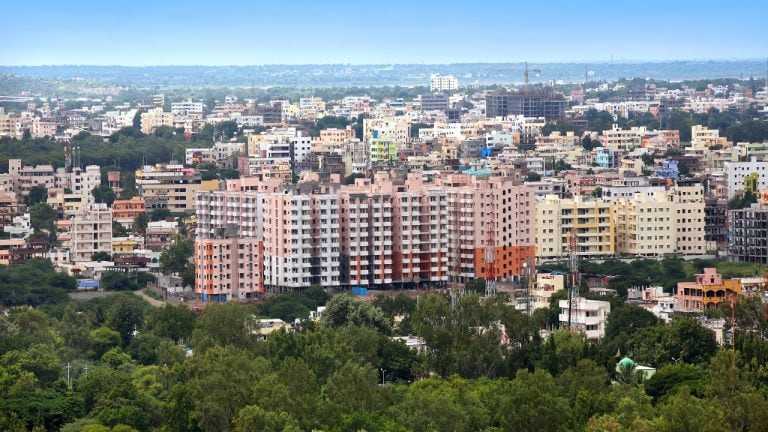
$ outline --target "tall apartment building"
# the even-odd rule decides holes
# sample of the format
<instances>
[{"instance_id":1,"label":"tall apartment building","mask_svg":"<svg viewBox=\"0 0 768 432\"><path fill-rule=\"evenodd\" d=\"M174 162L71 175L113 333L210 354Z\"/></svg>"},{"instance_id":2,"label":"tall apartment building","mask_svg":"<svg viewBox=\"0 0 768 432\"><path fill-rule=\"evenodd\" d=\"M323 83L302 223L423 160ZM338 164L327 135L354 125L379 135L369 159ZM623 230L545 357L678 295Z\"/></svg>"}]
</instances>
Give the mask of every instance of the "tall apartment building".
<instances>
[{"instance_id":1,"label":"tall apartment building","mask_svg":"<svg viewBox=\"0 0 768 432\"><path fill-rule=\"evenodd\" d=\"M634 198L616 201L616 253L640 256L661 256L673 254L676 249L677 208L669 198L666 192L659 192L650 197L639 193Z\"/></svg>"},{"instance_id":2,"label":"tall apartment building","mask_svg":"<svg viewBox=\"0 0 768 432\"><path fill-rule=\"evenodd\" d=\"M139 195L144 198L146 209L167 208L178 213L182 211L191 212L195 210L195 193L202 187L200 174L194 169L175 164L157 164L153 166L145 166L135 173L136 185Z\"/></svg>"},{"instance_id":3,"label":"tall apartment building","mask_svg":"<svg viewBox=\"0 0 768 432\"><path fill-rule=\"evenodd\" d=\"M84 168L78 167L73 167L70 173L63 168L56 169L56 187L58 188L71 190L71 193L81 195L90 195L94 188L98 187L101 183L101 170L99 165L89 165Z\"/></svg>"},{"instance_id":4,"label":"tall apartment building","mask_svg":"<svg viewBox=\"0 0 768 432\"><path fill-rule=\"evenodd\" d=\"M167 127L174 127L174 114L171 112L164 112L162 108L155 108L141 114L141 131L145 134L152 134L156 128L164 126Z\"/></svg>"},{"instance_id":5,"label":"tall apartment building","mask_svg":"<svg viewBox=\"0 0 768 432\"><path fill-rule=\"evenodd\" d=\"M196 244L197 291L221 299L252 297L267 290L300 289L316 284L332 287L355 286L386 286L390 284L440 286L456 277L462 280L486 276L486 235L481 235L491 226L494 231L494 260L497 277L502 280L515 279L522 274L523 264L534 258L534 199L532 190L504 177L480 178L464 175L449 176L427 184L418 173L403 180L397 180L388 173L377 173L375 179L357 179L354 185L325 184L314 182L285 185L273 180L242 179L228 182L226 191L198 192ZM460 260L463 264L459 267L451 265ZM234 253L244 248L250 252Z\"/></svg>"},{"instance_id":6,"label":"tall apartment building","mask_svg":"<svg viewBox=\"0 0 768 432\"><path fill-rule=\"evenodd\" d=\"M675 253L689 255L702 255L707 252L705 202L703 185L699 183L685 184L678 183L670 192L670 199L675 204L676 220L676 240Z\"/></svg>"},{"instance_id":7,"label":"tall apartment building","mask_svg":"<svg viewBox=\"0 0 768 432\"><path fill-rule=\"evenodd\" d=\"M751 207L733 210L727 210L727 230L728 254L731 259L742 262L752 262L768 264L768 206L761 204L753 204Z\"/></svg>"},{"instance_id":8,"label":"tall apartment building","mask_svg":"<svg viewBox=\"0 0 768 432\"><path fill-rule=\"evenodd\" d=\"M615 240L614 207L612 203L597 199L589 199L579 195L571 199L562 199L555 195L548 195L536 204L536 256L540 259L560 259L568 255L572 229L577 232L577 254L583 258L600 258L613 256L615 252Z\"/></svg>"},{"instance_id":9,"label":"tall apartment building","mask_svg":"<svg viewBox=\"0 0 768 432\"><path fill-rule=\"evenodd\" d=\"M486 95L486 118L504 117L521 115L527 117L543 117L549 120L558 120L564 118L565 110L567 106L567 102L561 94L547 93L515 93L502 91Z\"/></svg>"},{"instance_id":10,"label":"tall apartment building","mask_svg":"<svg viewBox=\"0 0 768 432\"><path fill-rule=\"evenodd\" d=\"M768 161L758 161L756 157L751 157L750 161L740 162L725 162L724 167L727 196L728 200L732 198L739 192L744 191L745 179L753 174L756 174L758 186L758 190L763 190L768 188Z\"/></svg>"},{"instance_id":11,"label":"tall apartment building","mask_svg":"<svg viewBox=\"0 0 768 432\"><path fill-rule=\"evenodd\" d=\"M97 252L101 252L112 253L112 212L106 204L91 204L71 221L70 259L74 262L90 261L93 254Z\"/></svg>"},{"instance_id":12,"label":"tall apartment building","mask_svg":"<svg viewBox=\"0 0 768 432\"><path fill-rule=\"evenodd\" d=\"M453 91L458 89L458 81L456 77L452 75L448 75L432 74L430 77L430 91L437 92L449 91Z\"/></svg>"},{"instance_id":13,"label":"tall apartment building","mask_svg":"<svg viewBox=\"0 0 768 432\"><path fill-rule=\"evenodd\" d=\"M489 272L487 265L486 254L489 240L493 241L495 277L501 280L510 280L518 278L524 274L523 265L534 260L536 255L535 244L536 218L534 189L521 185L511 177L489 177L465 175L448 175L438 180L438 184L447 189L449 200L449 208L448 223L451 242L450 254L451 274L461 281L477 277L487 277Z\"/></svg>"}]
</instances>

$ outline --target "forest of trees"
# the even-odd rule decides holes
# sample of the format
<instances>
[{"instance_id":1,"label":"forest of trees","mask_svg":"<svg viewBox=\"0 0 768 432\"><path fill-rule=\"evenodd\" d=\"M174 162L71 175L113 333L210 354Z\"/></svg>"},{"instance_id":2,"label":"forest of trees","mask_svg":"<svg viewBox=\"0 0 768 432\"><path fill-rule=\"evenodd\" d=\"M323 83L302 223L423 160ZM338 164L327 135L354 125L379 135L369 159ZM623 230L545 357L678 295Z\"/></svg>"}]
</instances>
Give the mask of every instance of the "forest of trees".
<instances>
[{"instance_id":1,"label":"forest of trees","mask_svg":"<svg viewBox=\"0 0 768 432\"><path fill-rule=\"evenodd\" d=\"M120 293L87 302L43 302L39 308L15 307L0 318L0 430L135 431L512 431L755 431L768 429L768 342L768 322L761 302L748 299L736 304L736 349L718 347L711 332L691 318L679 318L666 325L641 308L613 300L606 338L598 342L587 342L582 334L559 329L543 339L539 332L558 312L557 308L541 309L532 318L514 309L503 297L483 298L469 291L454 306L448 296L437 293L423 294L418 301L403 294L364 302L344 292L330 297L319 286L304 292L273 296L262 305L210 304L200 313L181 305L153 308L132 294ZM263 342L255 333L258 317L305 318L308 311L324 304L327 308L319 322L301 321L295 332L275 331ZM617 353L659 369L652 378L645 380L631 368L616 372ZM428 345L423 353L412 350L390 336L418 334Z\"/></svg>"}]
</instances>

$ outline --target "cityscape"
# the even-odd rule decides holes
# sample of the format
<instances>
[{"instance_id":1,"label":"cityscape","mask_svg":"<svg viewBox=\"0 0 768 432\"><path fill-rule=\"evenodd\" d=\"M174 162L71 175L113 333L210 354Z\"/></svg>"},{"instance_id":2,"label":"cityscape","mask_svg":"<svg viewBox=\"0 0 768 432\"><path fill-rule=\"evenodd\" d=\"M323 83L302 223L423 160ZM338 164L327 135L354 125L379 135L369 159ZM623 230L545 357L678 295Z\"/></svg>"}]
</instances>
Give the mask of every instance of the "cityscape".
<instances>
[{"instance_id":1,"label":"cityscape","mask_svg":"<svg viewBox=\"0 0 768 432\"><path fill-rule=\"evenodd\" d=\"M626 5L554 3L549 21L541 21L542 7L483 0L477 4L357 4L343 0L275 5L226 0L222 5L138 2L122 15L111 5L85 1L85 15L49 2L39 15L13 4L0 51L0 430L85 432L418 431L768 431L768 63L760 19L768 9L758 2L739 1L730 6L648 3L669 23L644 36L628 29L638 24ZM673 23L688 17L720 27L717 33L685 33ZM40 31L22 38L23 23L35 16ZM514 14L514 39L500 32ZM83 27L75 19L88 16L100 27Z\"/></svg>"}]
</instances>

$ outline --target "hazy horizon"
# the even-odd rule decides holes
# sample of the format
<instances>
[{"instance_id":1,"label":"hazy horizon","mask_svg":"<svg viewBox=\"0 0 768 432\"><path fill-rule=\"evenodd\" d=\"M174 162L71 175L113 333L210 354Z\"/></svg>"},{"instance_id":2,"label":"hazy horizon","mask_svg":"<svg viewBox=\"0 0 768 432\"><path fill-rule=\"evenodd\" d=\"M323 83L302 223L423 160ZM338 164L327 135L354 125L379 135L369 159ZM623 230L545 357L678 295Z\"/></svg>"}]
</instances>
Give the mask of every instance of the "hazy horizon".
<instances>
[{"instance_id":1,"label":"hazy horizon","mask_svg":"<svg viewBox=\"0 0 768 432\"><path fill-rule=\"evenodd\" d=\"M763 17L768 16L768 5L761 1L745 0L719 4L704 4L690 0L674 1L650 0L641 4L597 0L586 5L565 0L553 0L545 5L491 0L449 2L393 0L387 3L340 0L325 2L296 0L288 7L282 2L172 0L168 1L136 0L130 4L85 0L76 5L51 0L40 0L33 9L17 1L3 7L8 18L0 29L0 63L6 66L77 65L142 67L149 66L218 66L346 64L355 65L491 63L574 63L615 62L698 61L705 59L758 59L766 57Z\"/></svg>"}]
</instances>

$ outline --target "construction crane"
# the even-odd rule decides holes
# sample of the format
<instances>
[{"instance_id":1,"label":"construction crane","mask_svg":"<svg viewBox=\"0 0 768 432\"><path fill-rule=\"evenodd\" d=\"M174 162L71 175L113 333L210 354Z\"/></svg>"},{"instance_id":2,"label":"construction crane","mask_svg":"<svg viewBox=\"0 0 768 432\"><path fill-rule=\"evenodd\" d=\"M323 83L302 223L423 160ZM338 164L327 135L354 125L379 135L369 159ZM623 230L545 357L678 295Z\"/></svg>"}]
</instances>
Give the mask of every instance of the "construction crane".
<instances>
[{"instance_id":1,"label":"construction crane","mask_svg":"<svg viewBox=\"0 0 768 432\"><path fill-rule=\"evenodd\" d=\"M529 68L527 61L526 60L525 65L525 66L523 70L524 74L524 89L526 93L528 93L529 87L529 76L530 72L534 72L539 74L542 73L541 69L539 68Z\"/></svg>"},{"instance_id":2,"label":"construction crane","mask_svg":"<svg viewBox=\"0 0 768 432\"><path fill-rule=\"evenodd\" d=\"M568 290L568 322L570 330L574 330L573 311L574 300L578 298L579 276L578 247L578 237L576 229L572 228L570 235L569 248L570 280L570 286Z\"/></svg>"}]
</instances>

